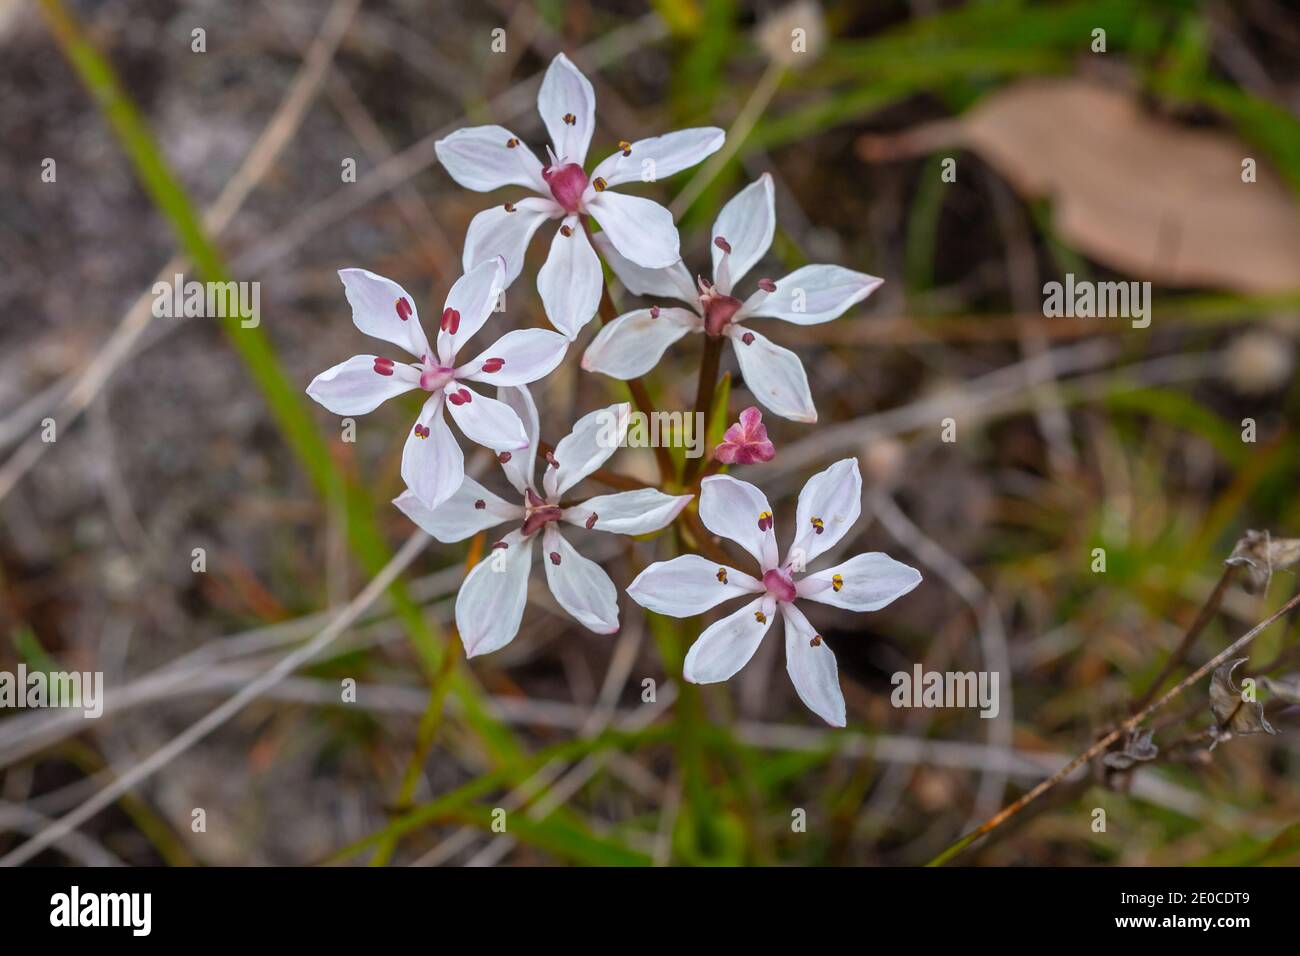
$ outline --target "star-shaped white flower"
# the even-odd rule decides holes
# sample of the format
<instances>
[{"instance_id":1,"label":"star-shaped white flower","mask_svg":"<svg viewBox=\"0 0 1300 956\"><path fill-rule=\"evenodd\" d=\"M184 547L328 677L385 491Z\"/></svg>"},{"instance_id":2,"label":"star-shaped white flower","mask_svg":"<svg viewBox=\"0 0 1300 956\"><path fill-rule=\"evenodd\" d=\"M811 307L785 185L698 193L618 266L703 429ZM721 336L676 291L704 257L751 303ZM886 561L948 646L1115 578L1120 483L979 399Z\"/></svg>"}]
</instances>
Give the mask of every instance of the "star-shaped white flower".
<instances>
[{"instance_id":1,"label":"star-shaped white flower","mask_svg":"<svg viewBox=\"0 0 1300 956\"><path fill-rule=\"evenodd\" d=\"M549 455L540 491L534 483L534 457L538 444L538 414L527 388L501 388L499 395L527 424L528 448L500 457L506 476L523 500L512 505L466 475L460 489L440 507L431 510L408 491L393 501L416 524L441 542L456 542L507 521L520 521L520 526L495 543L491 552L470 571L458 593L455 609L457 627L469 657L498 650L516 637L526 604L534 541L542 539L547 582L557 603L585 627L597 633L613 633L619 628L617 589L600 565L582 556L559 532L559 522L622 535L638 535L660 530L673 521L692 496L671 496L652 488L598 496L567 506L560 501L563 495L602 465L624 441L631 407L625 403L586 414Z\"/></svg>"},{"instance_id":2,"label":"star-shaped white flower","mask_svg":"<svg viewBox=\"0 0 1300 956\"><path fill-rule=\"evenodd\" d=\"M627 289L635 295L672 298L688 303L692 308L654 307L629 312L603 327L587 349L581 367L624 380L638 377L653 369L669 345L691 331L729 338L732 343L744 380L757 401L782 418L815 423L817 416L804 368L796 353L776 345L741 322L769 316L799 325L821 324L836 318L880 286L882 279L833 265L807 265L778 280L760 279L757 290L743 302L732 295L733 287L767 252L776 229L772 178L765 174L726 203L713 227L713 281L694 281L680 260L665 270L649 270L623 256L600 235L594 237L602 255Z\"/></svg>"},{"instance_id":3,"label":"star-shaped white flower","mask_svg":"<svg viewBox=\"0 0 1300 956\"><path fill-rule=\"evenodd\" d=\"M496 125L461 129L434 144L439 160L458 184L483 193L511 184L528 188L538 195L484 210L469 225L462 261L466 269L498 254L506 259L508 281L513 282L522 268L525 249L544 220L562 219L536 283L547 315L554 326L572 339L597 312L603 283L601 264L586 235L581 218L589 215L600 224L608 241L623 257L648 269L667 267L679 259L679 237L670 211L652 200L612 191L611 187L635 181L657 181L695 165L721 147L726 133L717 127L694 128L633 142L622 141L615 153L597 165L589 178L584 167L595 124L595 96L590 82L564 54L557 55L549 67L539 90L538 110L552 141L545 166L513 132Z\"/></svg>"},{"instance_id":4,"label":"star-shaped white flower","mask_svg":"<svg viewBox=\"0 0 1300 956\"><path fill-rule=\"evenodd\" d=\"M442 414L445 406L465 436L500 453L527 447L528 435L513 409L466 386L467 381L505 386L534 382L557 367L568 347L568 339L545 329L520 329L505 334L479 356L460 366L454 365L458 349L484 325L504 285L504 265L499 258L488 261L461 276L448 292L435 350L430 347L411 296L397 283L360 268L339 271L356 325L361 331L405 349L418 360L411 364L373 355L358 355L318 375L307 388L308 395L338 415L359 415L372 411L385 400L417 388L429 393L402 455L401 475L410 490L428 507L436 507L456 492L464 475L463 455Z\"/></svg>"},{"instance_id":5,"label":"star-shaped white flower","mask_svg":"<svg viewBox=\"0 0 1300 956\"><path fill-rule=\"evenodd\" d=\"M707 477L700 488L699 517L711 532L734 541L755 558L760 568L760 578L692 554L648 566L633 582L627 592L640 605L654 612L682 618L699 614L730 598L753 595L748 604L705 629L684 659L684 677L694 683L727 681L752 657L778 609L785 621L787 670L802 702L831 725L845 726L845 709L834 654L794 603L801 598L855 611L876 611L912 590L921 580L920 572L881 553L863 553L826 570L804 574L804 568L843 537L860 516L861 479L857 459L844 459L811 478L801 492L797 507L798 532L784 562L779 561L772 512L765 495L755 486L728 476Z\"/></svg>"}]
</instances>

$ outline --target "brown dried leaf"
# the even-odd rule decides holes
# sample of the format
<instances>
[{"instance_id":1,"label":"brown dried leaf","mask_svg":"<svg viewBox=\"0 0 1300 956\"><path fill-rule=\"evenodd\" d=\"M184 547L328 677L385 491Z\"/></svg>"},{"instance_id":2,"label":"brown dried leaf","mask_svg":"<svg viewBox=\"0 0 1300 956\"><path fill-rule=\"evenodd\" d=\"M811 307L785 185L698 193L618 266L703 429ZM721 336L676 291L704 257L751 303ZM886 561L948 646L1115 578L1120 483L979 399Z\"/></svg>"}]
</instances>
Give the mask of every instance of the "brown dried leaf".
<instances>
[{"instance_id":1,"label":"brown dried leaf","mask_svg":"<svg viewBox=\"0 0 1300 956\"><path fill-rule=\"evenodd\" d=\"M1149 730L1135 730L1129 736L1122 750L1109 753L1102 759L1105 765L1117 770L1127 770L1137 763L1153 760L1158 756L1159 748L1152 742L1153 732Z\"/></svg>"},{"instance_id":2,"label":"brown dried leaf","mask_svg":"<svg viewBox=\"0 0 1300 956\"><path fill-rule=\"evenodd\" d=\"M1192 129L1147 112L1133 95L1085 79L1026 80L989 95L952 125L945 123L931 140L954 137L996 167L1024 197L1051 199L1056 230L1067 243L1118 271L1169 286L1215 287L1251 292L1289 291L1300 288L1300 212L1281 178L1266 166L1258 149L1221 130ZM1249 157L1256 160L1256 183L1242 182L1242 162ZM924 128L905 138L925 141Z\"/></svg>"},{"instance_id":3,"label":"brown dried leaf","mask_svg":"<svg viewBox=\"0 0 1300 956\"><path fill-rule=\"evenodd\" d=\"M1261 678L1261 683L1275 697L1287 703L1300 705L1300 674L1290 674L1276 679L1267 677Z\"/></svg>"},{"instance_id":4,"label":"brown dried leaf","mask_svg":"<svg viewBox=\"0 0 1300 956\"><path fill-rule=\"evenodd\" d=\"M1241 689L1233 683L1232 674L1248 658L1240 658L1222 665L1214 671L1209 691L1210 705L1218 725L1221 740L1232 734L1243 735L1259 733L1275 734L1276 732L1264 717L1262 704L1254 700L1246 700Z\"/></svg>"},{"instance_id":5,"label":"brown dried leaf","mask_svg":"<svg viewBox=\"0 0 1300 956\"><path fill-rule=\"evenodd\" d=\"M1256 594L1265 591L1275 570L1288 568L1300 560L1300 539L1273 538L1268 531L1248 530L1236 544L1229 558L1224 562L1228 565L1244 568L1243 586L1249 593Z\"/></svg>"}]
</instances>

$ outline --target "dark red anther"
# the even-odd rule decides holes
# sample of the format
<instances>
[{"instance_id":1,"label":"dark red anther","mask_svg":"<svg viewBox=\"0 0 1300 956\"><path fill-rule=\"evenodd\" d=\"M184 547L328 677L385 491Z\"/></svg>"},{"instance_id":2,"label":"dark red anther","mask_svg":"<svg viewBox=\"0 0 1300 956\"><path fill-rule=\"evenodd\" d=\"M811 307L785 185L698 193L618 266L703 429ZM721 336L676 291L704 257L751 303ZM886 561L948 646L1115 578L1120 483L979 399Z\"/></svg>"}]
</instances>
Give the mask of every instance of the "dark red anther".
<instances>
[{"instance_id":1,"label":"dark red anther","mask_svg":"<svg viewBox=\"0 0 1300 956\"><path fill-rule=\"evenodd\" d=\"M559 552L551 551L549 557L553 565L559 566L561 562L561 556Z\"/></svg>"},{"instance_id":2,"label":"dark red anther","mask_svg":"<svg viewBox=\"0 0 1300 956\"><path fill-rule=\"evenodd\" d=\"M652 319L657 319L660 314L660 310L658 306L652 306L650 310L650 315Z\"/></svg>"},{"instance_id":3,"label":"dark red anther","mask_svg":"<svg viewBox=\"0 0 1300 956\"><path fill-rule=\"evenodd\" d=\"M557 468L560 466L552 451L548 451L545 455L545 460L552 466Z\"/></svg>"},{"instance_id":4,"label":"dark red anther","mask_svg":"<svg viewBox=\"0 0 1300 956\"><path fill-rule=\"evenodd\" d=\"M476 510L484 510L486 507L486 503L484 499L479 499L475 501L474 506Z\"/></svg>"},{"instance_id":5,"label":"dark red anther","mask_svg":"<svg viewBox=\"0 0 1300 956\"><path fill-rule=\"evenodd\" d=\"M747 345L753 344L754 339L754 334L751 332L745 332L742 338L742 342Z\"/></svg>"},{"instance_id":6,"label":"dark red anther","mask_svg":"<svg viewBox=\"0 0 1300 956\"><path fill-rule=\"evenodd\" d=\"M500 371L505 364L505 360L501 358L488 358L483 363L481 370L486 373L494 373Z\"/></svg>"},{"instance_id":7,"label":"dark red anther","mask_svg":"<svg viewBox=\"0 0 1300 956\"><path fill-rule=\"evenodd\" d=\"M500 452L497 457L498 463L503 464L507 463L512 459L512 455L509 451Z\"/></svg>"},{"instance_id":8,"label":"dark red anther","mask_svg":"<svg viewBox=\"0 0 1300 956\"><path fill-rule=\"evenodd\" d=\"M452 404L458 406L464 405L470 403L472 399L472 393L468 390L464 388L460 388L457 392L448 394L448 401Z\"/></svg>"},{"instance_id":9,"label":"dark red anther","mask_svg":"<svg viewBox=\"0 0 1300 956\"><path fill-rule=\"evenodd\" d=\"M375 357L373 369L377 374L389 376L394 375L394 364L393 360L381 357Z\"/></svg>"},{"instance_id":10,"label":"dark red anther","mask_svg":"<svg viewBox=\"0 0 1300 956\"><path fill-rule=\"evenodd\" d=\"M596 513L592 513L585 521L585 527L588 529L592 529L598 520L598 516Z\"/></svg>"},{"instance_id":11,"label":"dark red anther","mask_svg":"<svg viewBox=\"0 0 1300 956\"><path fill-rule=\"evenodd\" d=\"M430 437L431 432L429 428L417 423L414 429L414 435L423 439Z\"/></svg>"},{"instance_id":12,"label":"dark red anther","mask_svg":"<svg viewBox=\"0 0 1300 956\"><path fill-rule=\"evenodd\" d=\"M441 320L440 325L441 330L453 335L458 332L460 321L460 313L454 309L449 307L444 309Z\"/></svg>"},{"instance_id":13,"label":"dark red anther","mask_svg":"<svg viewBox=\"0 0 1300 956\"><path fill-rule=\"evenodd\" d=\"M500 540L493 544L491 550L497 550L499 549L504 550L508 549L508 544L504 540Z\"/></svg>"},{"instance_id":14,"label":"dark red anther","mask_svg":"<svg viewBox=\"0 0 1300 956\"><path fill-rule=\"evenodd\" d=\"M714 245L724 252L730 254L732 250L730 245L724 237L719 236L714 239Z\"/></svg>"},{"instance_id":15,"label":"dark red anther","mask_svg":"<svg viewBox=\"0 0 1300 956\"><path fill-rule=\"evenodd\" d=\"M396 300L395 306L397 314L402 321L407 321L413 313L412 307L409 301L406 297L402 297Z\"/></svg>"},{"instance_id":16,"label":"dark red anther","mask_svg":"<svg viewBox=\"0 0 1300 956\"><path fill-rule=\"evenodd\" d=\"M771 293L775 292L777 287L773 280L769 278L762 278L757 283L759 288L766 292Z\"/></svg>"}]
</instances>

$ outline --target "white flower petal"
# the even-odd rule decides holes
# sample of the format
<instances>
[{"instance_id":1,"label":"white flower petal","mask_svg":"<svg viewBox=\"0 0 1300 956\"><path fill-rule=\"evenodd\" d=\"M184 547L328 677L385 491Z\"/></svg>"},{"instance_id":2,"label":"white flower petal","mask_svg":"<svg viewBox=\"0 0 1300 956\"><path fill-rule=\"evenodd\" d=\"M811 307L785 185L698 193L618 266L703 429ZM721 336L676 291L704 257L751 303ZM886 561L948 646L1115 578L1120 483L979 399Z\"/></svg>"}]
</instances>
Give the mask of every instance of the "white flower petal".
<instances>
[{"instance_id":1,"label":"white flower petal","mask_svg":"<svg viewBox=\"0 0 1300 956\"><path fill-rule=\"evenodd\" d=\"M754 182L739 192L723 207L713 227L712 240L722 236L730 247L730 254L725 253L716 243L711 243L713 273L719 289L723 294L730 295L733 287L766 253L773 239L775 226L774 189L771 175L765 172ZM725 254L727 258L727 278L724 284L719 267Z\"/></svg>"},{"instance_id":2,"label":"white flower petal","mask_svg":"<svg viewBox=\"0 0 1300 956\"><path fill-rule=\"evenodd\" d=\"M435 509L428 509L409 488L393 501L394 505L419 527L442 543L454 543L506 521L524 516L522 506L506 502L467 475L460 488L446 501Z\"/></svg>"},{"instance_id":3,"label":"white flower petal","mask_svg":"<svg viewBox=\"0 0 1300 956\"><path fill-rule=\"evenodd\" d=\"M460 185L468 189L483 192L491 191L506 185L519 185L545 195L549 190L541 174L542 165L528 147L510 131L498 125L462 128L435 143L435 151L440 161L451 177Z\"/></svg>"},{"instance_id":4,"label":"white flower petal","mask_svg":"<svg viewBox=\"0 0 1300 956\"><path fill-rule=\"evenodd\" d=\"M591 179L603 178L610 187L631 182L657 182L698 164L721 147L725 140L725 131L715 127L701 127L677 131L633 142L627 151L619 150L599 163L591 175Z\"/></svg>"},{"instance_id":5,"label":"white flower petal","mask_svg":"<svg viewBox=\"0 0 1300 956\"><path fill-rule=\"evenodd\" d=\"M820 638L802 613L795 605L786 603L780 606L785 622L785 636L787 671L800 698L807 707L833 727L843 727L846 723L845 704L839 681L836 658L824 640Z\"/></svg>"},{"instance_id":6,"label":"white flower petal","mask_svg":"<svg viewBox=\"0 0 1300 956\"><path fill-rule=\"evenodd\" d=\"M457 382L448 387L447 407L462 432L471 440L497 452L516 452L528 446L528 439L522 423L510 405L484 395ZM469 396L469 401L453 402L452 395L462 397L466 392Z\"/></svg>"},{"instance_id":7,"label":"white flower petal","mask_svg":"<svg viewBox=\"0 0 1300 956\"><path fill-rule=\"evenodd\" d=\"M506 265L504 284L509 287L519 275L524 264L526 250L534 234L544 221L564 215L561 207L552 200L539 197L530 197L513 204L493 206L477 214L471 222L465 238L462 265L466 272L483 263L498 256L502 257Z\"/></svg>"},{"instance_id":8,"label":"white flower petal","mask_svg":"<svg viewBox=\"0 0 1300 956\"><path fill-rule=\"evenodd\" d=\"M587 204L588 211L593 215L620 254L635 264L648 269L667 269L680 260L680 239L671 214L665 207L649 199L606 190L595 195Z\"/></svg>"},{"instance_id":9,"label":"white flower petal","mask_svg":"<svg viewBox=\"0 0 1300 956\"><path fill-rule=\"evenodd\" d=\"M498 399L508 405L518 416L524 427L528 442L528 447L511 453L507 461L502 464L502 468L513 487L522 495L532 485L535 473L534 466L539 438L539 418L535 403L528 389L522 386L498 389Z\"/></svg>"},{"instance_id":10,"label":"white flower petal","mask_svg":"<svg viewBox=\"0 0 1300 956\"><path fill-rule=\"evenodd\" d=\"M739 545L758 561L764 572L777 567L778 557L772 509L764 493L753 485L730 476L723 475L705 478L701 484L699 507L700 518L708 530ZM760 528L760 520L766 524L766 530Z\"/></svg>"},{"instance_id":11,"label":"white flower petal","mask_svg":"<svg viewBox=\"0 0 1300 956\"><path fill-rule=\"evenodd\" d=\"M779 346L752 330L733 324L725 332L731 339L745 384L758 402L777 415L798 422L813 423L817 421L817 412L813 402L805 370L798 356L790 350Z\"/></svg>"},{"instance_id":12,"label":"white flower petal","mask_svg":"<svg viewBox=\"0 0 1300 956\"><path fill-rule=\"evenodd\" d=\"M507 333L472 361L456 370L457 380L468 380L501 386L518 386L538 380L556 368L564 357L570 342L562 334L542 329L518 329ZM499 366L493 359L502 361Z\"/></svg>"},{"instance_id":13,"label":"white flower petal","mask_svg":"<svg viewBox=\"0 0 1300 956\"><path fill-rule=\"evenodd\" d=\"M599 305L603 286L603 276L599 259L587 238L578 216L569 216L555 233L547 259L537 274L537 287L548 319L555 328L571 339L593 318Z\"/></svg>"},{"instance_id":14,"label":"white flower petal","mask_svg":"<svg viewBox=\"0 0 1300 956\"><path fill-rule=\"evenodd\" d=\"M776 291L769 293L760 290L751 295L742 308L741 316L773 317L801 325L819 324L835 319L856 303L864 299L883 283L882 279L834 265L807 265L776 281Z\"/></svg>"},{"instance_id":15,"label":"white flower petal","mask_svg":"<svg viewBox=\"0 0 1300 956\"><path fill-rule=\"evenodd\" d=\"M414 299L397 283L364 269L350 268L338 272L345 289L345 295L352 309L354 324L364 333L399 346L420 360L431 354ZM398 305L403 298L409 306L409 313L403 308L399 314Z\"/></svg>"},{"instance_id":16,"label":"white flower petal","mask_svg":"<svg viewBox=\"0 0 1300 956\"><path fill-rule=\"evenodd\" d=\"M360 415L372 411L383 402L418 386L419 376L409 365L395 363L386 367L392 374L382 374L376 371L376 362L388 361L372 355L357 355L317 375L307 388L307 394L330 411L340 415Z\"/></svg>"},{"instance_id":17,"label":"white flower petal","mask_svg":"<svg viewBox=\"0 0 1300 956\"><path fill-rule=\"evenodd\" d=\"M688 681L701 684L725 681L738 672L752 657L771 624L776 602L769 595L763 595L707 628L689 649L683 665L683 676Z\"/></svg>"},{"instance_id":18,"label":"white flower petal","mask_svg":"<svg viewBox=\"0 0 1300 956\"><path fill-rule=\"evenodd\" d=\"M602 634L615 633L619 628L617 590L607 574L594 562L582 556L566 541L553 524L548 523L543 534L543 561L550 590L558 603L572 616L590 630Z\"/></svg>"},{"instance_id":19,"label":"white flower petal","mask_svg":"<svg viewBox=\"0 0 1300 956\"><path fill-rule=\"evenodd\" d=\"M456 599L455 612L456 624L468 657L473 657L500 649L513 640L517 634L527 601L528 578L531 566L534 536L524 539L518 530L508 533L502 541L507 547L490 549L462 583Z\"/></svg>"},{"instance_id":20,"label":"white flower petal","mask_svg":"<svg viewBox=\"0 0 1300 956\"><path fill-rule=\"evenodd\" d=\"M763 591L761 583L751 576L729 566L716 564L696 554L686 554L665 562L656 562L642 571L627 589L627 594L641 606L656 613L676 617L689 617L703 612L726 600Z\"/></svg>"},{"instance_id":21,"label":"white flower petal","mask_svg":"<svg viewBox=\"0 0 1300 956\"><path fill-rule=\"evenodd\" d=\"M674 298L692 305L698 302L699 292L688 270L680 259L668 267L660 269L646 269L632 262L617 251L606 232L598 232L591 237L597 250L626 289L634 295Z\"/></svg>"},{"instance_id":22,"label":"white flower petal","mask_svg":"<svg viewBox=\"0 0 1300 956\"><path fill-rule=\"evenodd\" d=\"M443 394L439 392L429 396L422 409L416 424L429 430L428 437L421 437L413 428L405 443L401 466L401 476L406 485L427 508L435 509L454 494L462 483L464 476L463 455L442 414Z\"/></svg>"},{"instance_id":23,"label":"white flower petal","mask_svg":"<svg viewBox=\"0 0 1300 956\"><path fill-rule=\"evenodd\" d=\"M620 403L588 413L577 421L571 433L559 441L553 453L559 467L548 465L544 478L544 486L549 500L554 500L598 469L622 445L630 419L630 403Z\"/></svg>"},{"instance_id":24,"label":"white flower petal","mask_svg":"<svg viewBox=\"0 0 1300 956\"><path fill-rule=\"evenodd\" d=\"M579 505L565 509L562 519L572 524L612 533L627 535L641 535L660 530L672 522L691 499L692 495L671 496L652 487L589 498Z\"/></svg>"},{"instance_id":25,"label":"white flower petal","mask_svg":"<svg viewBox=\"0 0 1300 956\"><path fill-rule=\"evenodd\" d=\"M595 95L591 83L562 52L554 58L543 79L538 96L538 109L559 159L583 166L594 130Z\"/></svg>"},{"instance_id":26,"label":"white flower petal","mask_svg":"<svg viewBox=\"0 0 1300 956\"><path fill-rule=\"evenodd\" d=\"M668 347L689 332L701 330L702 322L695 313L681 308L670 307L638 310L623 315L603 326L587 348L581 360L581 368L623 380L635 378L648 373L659 361Z\"/></svg>"},{"instance_id":27,"label":"white flower petal","mask_svg":"<svg viewBox=\"0 0 1300 956\"><path fill-rule=\"evenodd\" d=\"M884 607L914 589L922 579L920 572L878 551L858 555L837 566L808 575L795 583L799 597L854 611L873 611ZM837 575L841 581L837 591L835 584Z\"/></svg>"},{"instance_id":28,"label":"white flower petal","mask_svg":"<svg viewBox=\"0 0 1300 956\"><path fill-rule=\"evenodd\" d=\"M857 458L845 458L809 479L800 493L797 510L795 539L787 556L787 562L796 561L796 571L802 571L820 555L840 541L859 518L861 510L862 482Z\"/></svg>"},{"instance_id":29,"label":"white flower petal","mask_svg":"<svg viewBox=\"0 0 1300 956\"><path fill-rule=\"evenodd\" d=\"M454 333L448 329L438 333L438 354L443 364L452 365L461 346L485 324L505 287L504 259L499 256L481 263L462 275L448 292L444 310L453 310L459 314L459 322Z\"/></svg>"}]
</instances>

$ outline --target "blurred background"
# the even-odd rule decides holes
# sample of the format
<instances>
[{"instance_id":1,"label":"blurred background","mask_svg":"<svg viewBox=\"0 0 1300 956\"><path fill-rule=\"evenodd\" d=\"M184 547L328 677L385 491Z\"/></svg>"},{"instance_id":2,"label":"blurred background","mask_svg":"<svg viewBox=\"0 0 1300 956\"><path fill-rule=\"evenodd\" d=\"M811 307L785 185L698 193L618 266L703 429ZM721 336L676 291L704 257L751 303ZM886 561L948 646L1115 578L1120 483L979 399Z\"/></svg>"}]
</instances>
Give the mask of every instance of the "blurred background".
<instances>
[{"instance_id":1,"label":"blurred background","mask_svg":"<svg viewBox=\"0 0 1300 956\"><path fill-rule=\"evenodd\" d=\"M1266 582L1222 572L1248 528L1285 540L1299 532L1294 344L1300 321L1300 15L1283 0L1148 3L889 0L795 5L708 0L538 3L377 0L0 2L0 670L100 670L107 681L105 716L94 722L56 711L0 710L0 857L123 779L133 784L31 858L69 864L921 864L1085 748L1157 684L1168 687L1292 596L1295 578L1281 563ZM428 547L323 650L157 767L146 758L313 638L381 571L414 529L391 505L411 408L394 401L356 422L355 439L302 392L315 373L371 346L353 326L336 270L359 265L402 282L430 317L457 274L467 222L496 198L463 191L437 165L432 142L460 126L499 121L542 151L535 97L542 70L562 50L589 75L598 95L593 160L628 140L698 124L728 129L726 161L635 190L674 206L692 272L707 262L709 227L723 202L764 171L776 179L778 236L759 276L826 261L885 277L882 289L838 321L806 328L765 321L760 329L804 358L821 416L815 427L766 416L777 460L739 473L765 488L785 535L804 479L845 455L859 455L868 491L849 551L882 550L923 570L923 586L881 613L808 612L838 657L850 727L829 730L793 694L776 634L728 685L682 685L680 656L707 622L654 619L624 598L618 636L589 634L556 608L539 575L519 638L468 666L450 621L455 588L483 544ZM1295 862L1300 750L1294 631L1279 624L1256 640L1236 677L1274 678L1259 698L1276 733L1216 740L1206 679L1149 721L1160 754L1127 770L1097 761L960 857L965 865ZM260 282L261 324L152 315L152 285L174 276ZM999 672L1001 713L891 707L891 674L925 670ZM1043 283L1075 280L1152 282L1149 319L1046 317ZM623 384L578 370L577 352L538 389L543 439L554 443L580 414L626 397ZM675 346L647 381L661 408L691 408L700 341ZM621 588L669 542L619 543L574 533ZM528 267L487 334L546 322L532 284L545 247L535 242ZM1212 594L1203 631L1165 681L1161 671ZM651 454L626 449L609 466L650 479ZM466 451L469 470L500 492L495 465ZM730 419L752 401L734 377Z\"/></svg>"}]
</instances>

